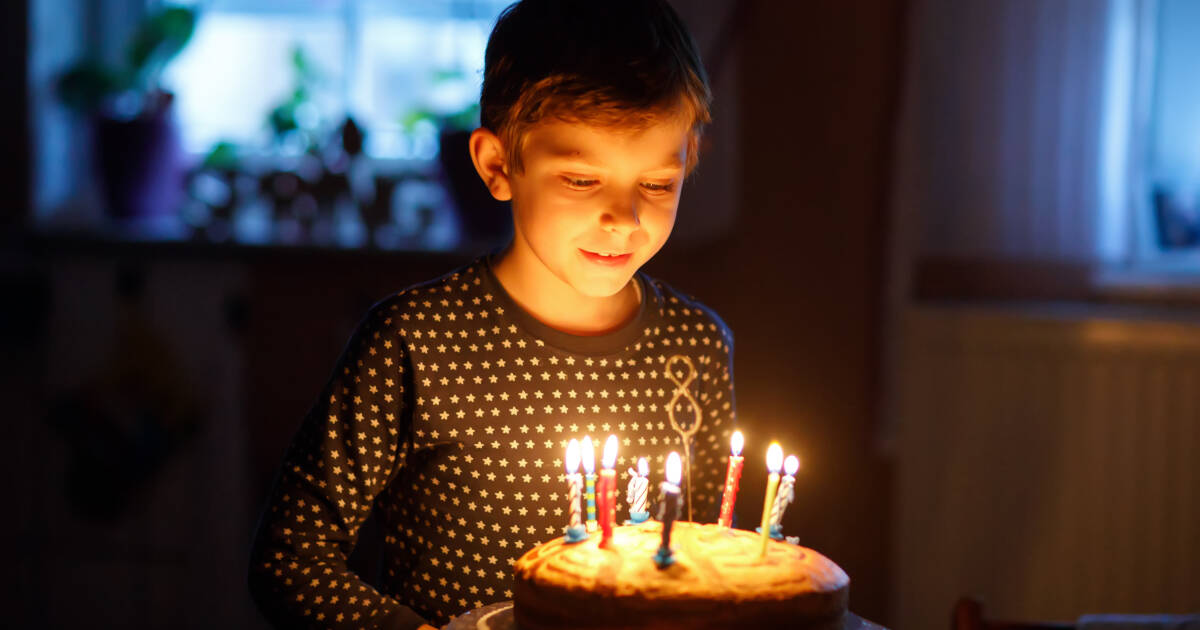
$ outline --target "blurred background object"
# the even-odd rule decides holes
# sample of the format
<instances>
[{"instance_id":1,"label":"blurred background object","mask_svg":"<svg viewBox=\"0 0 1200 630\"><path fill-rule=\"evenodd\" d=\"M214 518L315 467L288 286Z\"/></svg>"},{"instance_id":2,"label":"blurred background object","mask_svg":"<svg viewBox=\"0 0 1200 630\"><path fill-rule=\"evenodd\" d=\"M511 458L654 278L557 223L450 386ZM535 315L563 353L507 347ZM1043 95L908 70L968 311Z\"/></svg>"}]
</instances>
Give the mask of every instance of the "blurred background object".
<instances>
[{"instance_id":1,"label":"blurred background object","mask_svg":"<svg viewBox=\"0 0 1200 630\"><path fill-rule=\"evenodd\" d=\"M252 245L298 245L323 247L440 250L499 243L505 236L507 207L493 200L457 153L466 133L476 126L483 51L493 18L506 3L489 0L422 2L225 0L176 4L109 1L93 10L79 0L52 0L33 4L35 28L40 15L55 22L44 23L30 53L36 59L82 59L61 72L55 85L58 99L79 114L80 121L42 110L49 102L34 106L43 174L36 183L33 224L44 231L107 234L123 240L191 240ZM431 183L447 194L427 196L415 222L396 196L409 183ZM55 159L78 151L89 139L94 148L82 161ZM84 44L60 39L70 31L87 34ZM60 20L61 11L73 10L79 19ZM76 139L72 128L82 125L86 134ZM255 191L245 179L259 180Z\"/></svg>"},{"instance_id":2,"label":"blurred background object","mask_svg":"<svg viewBox=\"0 0 1200 630\"><path fill-rule=\"evenodd\" d=\"M111 66L88 57L66 70L57 82L57 93L62 102L91 121L96 146L95 157L109 215L116 220L150 218L172 212L182 196L182 181L179 133L174 117L174 95L163 87L161 77L166 66L188 43L195 27L196 13L183 7L168 7L147 13L136 25L129 40L125 42L122 63Z\"/></svg>"}]
</instances>

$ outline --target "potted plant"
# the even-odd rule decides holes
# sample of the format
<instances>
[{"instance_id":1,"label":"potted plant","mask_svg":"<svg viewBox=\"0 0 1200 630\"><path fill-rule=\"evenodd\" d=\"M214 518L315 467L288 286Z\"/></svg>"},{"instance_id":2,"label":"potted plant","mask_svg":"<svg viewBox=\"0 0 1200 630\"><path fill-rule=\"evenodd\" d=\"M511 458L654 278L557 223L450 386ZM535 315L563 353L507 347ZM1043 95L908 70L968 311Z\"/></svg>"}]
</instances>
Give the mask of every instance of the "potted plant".
<instances>
[{"instance_id":1,"label":"potted plant","mask_svg":"<svg viewBox=\"0 0 1200 630\"><path fill-rule=\"evenodd\" d=\"M65 105L90 118L94 133L95 157L109 212L116 218L123 219L156 216L174 212L183 197L183 168L179 134L173 115L173 94L162 87L161 78L166 65L188 44L194 31L197 16L194 10L183 7L166 7L150 13L139 23L126 47L123 63L114 67L89 59L77 63L60 76L56 87L58 96Z\"/></svg>"}]
</instances>

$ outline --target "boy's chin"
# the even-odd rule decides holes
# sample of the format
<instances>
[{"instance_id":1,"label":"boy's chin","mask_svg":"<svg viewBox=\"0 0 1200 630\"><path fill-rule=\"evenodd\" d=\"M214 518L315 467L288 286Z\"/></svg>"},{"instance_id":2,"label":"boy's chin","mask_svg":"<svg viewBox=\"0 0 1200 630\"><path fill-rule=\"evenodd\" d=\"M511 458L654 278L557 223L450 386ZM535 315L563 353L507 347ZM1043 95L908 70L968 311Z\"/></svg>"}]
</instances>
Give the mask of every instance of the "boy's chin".
<instances>
[{"instance_id":1,"label":"boy's chin","mask_svg":"<svg viewBox=\"0 0 1200 630\"><path fill-rule=\"evenodd\" d=\"M600 299L613 297L621 292L628 284L631 278L631 277L597 279L599 278L585 279L578 282L572 283L577 292L587 297Z\"/></svg>"}]
</instances>

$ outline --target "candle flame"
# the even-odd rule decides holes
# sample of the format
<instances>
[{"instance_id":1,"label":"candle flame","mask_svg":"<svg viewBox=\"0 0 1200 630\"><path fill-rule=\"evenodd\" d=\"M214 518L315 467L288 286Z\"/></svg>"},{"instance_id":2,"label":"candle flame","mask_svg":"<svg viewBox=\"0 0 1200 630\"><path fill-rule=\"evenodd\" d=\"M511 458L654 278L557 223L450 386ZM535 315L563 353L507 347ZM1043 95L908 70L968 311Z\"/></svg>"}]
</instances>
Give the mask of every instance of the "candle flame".
<instances>
[{"instance_id":1,"label":"candle flame","mask_svg":"<svg viewBox=\"0 0 1200 630\"><path fill-rule=\"evenodd\" d=\"M580 463L580 445L577 439L571 439L567 447L565 463L567 473L572 474L577 473Z\"/></svg>"},{"instance_id":2,"label":"candle flame","mask_svg":"<svg viewBox=\"0 0 1200 630\"><path fill-rule=\"evenodd\" d=\"M609 469L613 468L615 465L617 457L617 451L618 445L616 435L610 435L607 439L604 447L602 459L602 466Z\"/></svg>"},{"instance_id":3,"label":"candle flame","mask_svg":"<svg viewBox=\"0 0 1200 630\"><path fill-rule=\"evenodd\" d=\"M682 475L682 465L680 457L677 452L672 451L668 456L666 463L666 477L668 482L677 486L680 484Z\"/></svg>"},{"instance_id":4,"label":"candle flame","mask_svg":"<svg viewBox=\"0 0 1200 630\"><path fill-rule=\"evenodd\" d=\"M644 477L649 475L649 467L648 462L646 458L643 457L638 459L638 469L639 475Z\"/></svg>"},{"instance_id":5,"label":"candle flame","mask_svg":"<svg viewBox=\"0 0 1200 630\"><path fill-rule=\"evenodd\" d=\"M767 454L767 465L770 472L775 473L779 472L783 462L783 454L781 446L777 443L774 442L770 444Z\"/></svg>"},{"instance_id":6,"label":"candle flame","mask_svg":"<svg viewBox=\"0 0 1200 630\"><path fill-rule=\"evenodd\" d=\"M585 436L581 446L582 456L582 463L585 470L586 474L590 475L594 474L595 468L595 458L594 447L590 436Z\"/></svg>"},{"instance_id":7,"label":"candle flame","mask_svg":"<svg viewBox=\"0 0 1200 630\"><path fill-rule=\"evenodd\" d=\"M800 466L799 459L794 455L788 455L784 463L784 469L786 474L790 476L795 475Z\"/></svg>"},{"instance_id":8,"label":"candle flame","mask_svg":"<svg viewBox=\"0 0 1200 630\"><path fill-rule=\"evenodd\" d=\"M733 433L731 440L731 451L733 456L740 456L744 446L744 438L742 433L738 430Z\"/></svg>"}]
</instances>

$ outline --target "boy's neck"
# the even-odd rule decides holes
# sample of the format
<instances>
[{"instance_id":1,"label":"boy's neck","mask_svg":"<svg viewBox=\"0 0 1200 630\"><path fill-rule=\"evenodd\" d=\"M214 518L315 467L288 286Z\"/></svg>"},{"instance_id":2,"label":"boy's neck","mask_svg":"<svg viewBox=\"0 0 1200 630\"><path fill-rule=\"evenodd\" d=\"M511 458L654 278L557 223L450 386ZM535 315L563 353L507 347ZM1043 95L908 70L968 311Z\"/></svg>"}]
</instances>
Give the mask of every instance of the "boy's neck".
<instances>
[{"instance_id":1,"label":"boy's neck","mask_svg":"<svg viewBox=\"0 0 1200 630\"><path fill-rule=\"evenodd\" d=\"M602 335L618 330L637 316L642 297L635 277L613 296L595 297L583 295L543 266L538 260L522 260L526 257L534 258L531 253L509 246L494 259L492 266L497 280L517 305L543 324L565 333L586 336Z\"/></svg>"}]
</instances>

